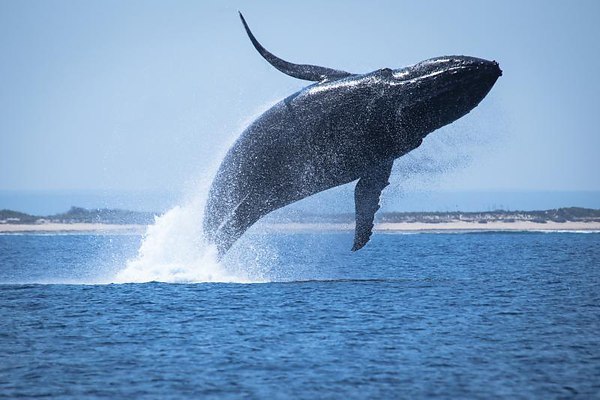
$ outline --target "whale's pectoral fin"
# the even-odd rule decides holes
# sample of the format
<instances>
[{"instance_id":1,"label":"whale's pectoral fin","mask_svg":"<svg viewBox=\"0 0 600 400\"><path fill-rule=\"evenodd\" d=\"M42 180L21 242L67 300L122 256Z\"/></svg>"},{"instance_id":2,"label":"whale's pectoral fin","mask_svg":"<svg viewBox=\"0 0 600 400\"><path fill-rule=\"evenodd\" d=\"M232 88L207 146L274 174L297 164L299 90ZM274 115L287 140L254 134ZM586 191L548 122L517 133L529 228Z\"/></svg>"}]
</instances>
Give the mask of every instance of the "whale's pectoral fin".
<instances>
[{"instance_id":1,"label":"whale's pectoral fin","mask_svg":"<svg viewBox=\"0 0 600 400\"><path fill-rule=\"evenodd\" d=\"M344 71L332 69L324 67L311 65L297 64L291 63L281 59L266 50L256 39L247 24L241 12L239 14L245 29L252 43L256 49L261 55L265 59L278 70L290 76L300 79L312 81L319 81L337 79L352 75L352 74Z\"/></svg>"},{"instance_id":2,"label":"whale's pectoral fin","mask_svg":"<svg viewBox=\"0 0 600 400\"><path fill-rule=\"evenodd\" d=\"M369 240L372 234L373 222L376 211L380 208L379 203L380 195L383 189L389 185L389 179L394 160L391 160L379 165L362 176L358 182L355 189L355 203L356 221L354 245L352 251L360 250Z\"/></svg>"}]
</instances>

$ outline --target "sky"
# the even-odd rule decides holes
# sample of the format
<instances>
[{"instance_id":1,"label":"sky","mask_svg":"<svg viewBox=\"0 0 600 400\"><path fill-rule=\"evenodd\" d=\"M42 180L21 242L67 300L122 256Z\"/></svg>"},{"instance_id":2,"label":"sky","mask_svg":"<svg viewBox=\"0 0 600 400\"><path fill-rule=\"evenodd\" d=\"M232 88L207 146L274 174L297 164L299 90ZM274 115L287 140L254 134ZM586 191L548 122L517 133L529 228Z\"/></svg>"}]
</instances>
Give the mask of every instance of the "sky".
<instances>
[{"instance_id":1,"label":"sky","mask_svg":"<svg viewBox=\"0 0 600 400\"><path fill-rule=\"evenodd\" d=\"M241 10L258 39L269 50L286 60L363 73L384 67L397 68L439 55L464 54L498 61L504 73L486 99L468 116L430 135L419 149L396 162L391 189L405 194L418 191L485 192L589 193L595 200L600 189L600 135L598 124L600 5L598 1L362 1L254 1L16 1L0 0L0 208L20 193L166 193L173 197L203 183L214 171L226 150L249 122L275 102L309 84L276 71L256 53L243 30L236 11Z\"/></svg>"}]
</instances>

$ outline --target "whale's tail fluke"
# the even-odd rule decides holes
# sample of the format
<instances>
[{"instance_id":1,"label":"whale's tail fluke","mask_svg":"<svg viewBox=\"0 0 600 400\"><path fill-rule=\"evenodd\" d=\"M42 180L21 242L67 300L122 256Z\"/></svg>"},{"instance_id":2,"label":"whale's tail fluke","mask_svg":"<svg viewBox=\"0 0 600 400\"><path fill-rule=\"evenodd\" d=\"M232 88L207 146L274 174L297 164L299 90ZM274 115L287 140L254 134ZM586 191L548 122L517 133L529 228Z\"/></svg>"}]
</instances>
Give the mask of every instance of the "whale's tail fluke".
<instances>
[{"instance_id":1,"label":"whale's tail fluke","mask_svg":"<svg viewBox=\"0 0 600 400\"><path fill-rule=\"evenodd\" d=\"M257 51L272 65L277 69L290 76L300 79L311 81L315 81L332 80L342 78L353 75L353 74L343 71L319 66L300 64L296 64L288 62L279 58L268 51L258 42L248 26L241 12L239 14L242 22L249 37Z\"/></svg>"}]
</instances>

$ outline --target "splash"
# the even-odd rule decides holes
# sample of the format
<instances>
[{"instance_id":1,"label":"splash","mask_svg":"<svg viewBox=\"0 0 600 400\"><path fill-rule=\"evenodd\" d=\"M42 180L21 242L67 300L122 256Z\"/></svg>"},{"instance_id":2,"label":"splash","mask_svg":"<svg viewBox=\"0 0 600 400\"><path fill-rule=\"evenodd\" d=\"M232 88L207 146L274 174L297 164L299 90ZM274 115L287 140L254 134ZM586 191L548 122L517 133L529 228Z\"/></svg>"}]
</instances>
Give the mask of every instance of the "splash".
<instances>
[{"instance_id":1,"label":"splash","mask_svg":"<svg viewBox=\"0 0 600 400\"><path fill-rule=\"evenodd\" d=\"M217 282L251 282L248 277L229 274L224 266L217 261L217 252L215 247L205 242L202 235L201 223L203 207L200 197L180 206L176 206L163 215L156 218L154 225L148 227L144 238L136 258L128 262L125 269L119 272L115 278L115 283L137 283L154 281L176 283Z\"/></svg>"},{"instance_id":2,"label":"splash","mask_svg":"<svg viewBox=\"0 0 600 400\"><path fill-rule=\"evenodd\" d=\"M175 207L156 219L154 224L148 227L142 243L135 258L127 262L126 267L115 276L113 283L134 283L151 282L184 283L221 282L238 283L250 283L267 282L269 263L274 257L272 249L267 246L246 245L243 252L234 249L227 254L226 261L218 261L216 246L207 242L204 238L202 227L204 210L212 175L203 175L198 182L190 182L191 186L196 188L193 195L181 205ZM269 101L258 108L240 123L236 131L240 132L261 114L274 105L277 101ZM220 159L240 134L232 134L224 145ZM216 165L210 171L216 172Z\"/></svg>"},{"instance_id":3,"label":"splash","mask_svg":"<svg viewBox=\"0 0 600 400\"><path fill-rule=\"evenodd\" d=\"M203 216L210 180L204 178L203 183L193 185L198 188L195 194L161 216L155 218L154 224L148 227L136 257L128 261L124 269L117 273L112 283L135 283L154 282L177 283L205 283L209 282L234 283L253 283L269 281L264 278L266 269L263 264L262 257L256 256L250 259L239 254L235 256L228 255L227 262L218 260L216 245L207 242L204 238L202 227ZM256 253L251 250L246 253Z\"/></svg>"}]
</instances>

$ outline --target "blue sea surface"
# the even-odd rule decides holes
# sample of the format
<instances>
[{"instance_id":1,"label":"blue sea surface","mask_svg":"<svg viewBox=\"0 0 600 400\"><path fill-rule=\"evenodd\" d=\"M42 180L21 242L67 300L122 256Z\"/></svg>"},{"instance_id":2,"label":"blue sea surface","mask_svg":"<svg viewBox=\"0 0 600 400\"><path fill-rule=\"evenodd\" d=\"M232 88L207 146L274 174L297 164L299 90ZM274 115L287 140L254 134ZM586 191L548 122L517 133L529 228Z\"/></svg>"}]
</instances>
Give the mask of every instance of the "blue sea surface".
<instances>
[{"instance_id":1,"label":"blue sea surface","mask_svg":"<svg viewBox=\"0 0 600 400\"><path fill-rule=\"evenodd\" d=\"M271 257L264 275L266 283L126 284L92 284L109 279L137 252L142 237L133 235L0 235L0 397L105 398L354 398L600 398L600 233L517 233L375 234L370 244L358 253L350 252L352 233L281 233L255 238L270 248Z\"/></svg>"}]
</instances>

